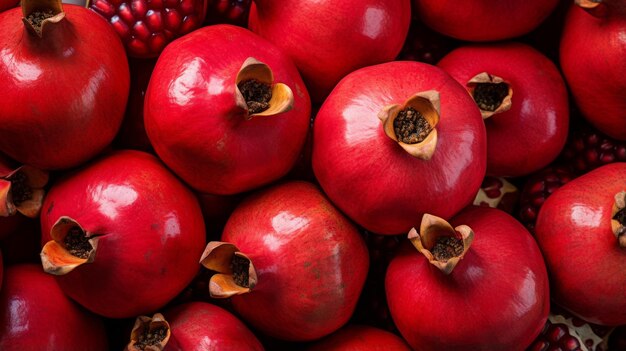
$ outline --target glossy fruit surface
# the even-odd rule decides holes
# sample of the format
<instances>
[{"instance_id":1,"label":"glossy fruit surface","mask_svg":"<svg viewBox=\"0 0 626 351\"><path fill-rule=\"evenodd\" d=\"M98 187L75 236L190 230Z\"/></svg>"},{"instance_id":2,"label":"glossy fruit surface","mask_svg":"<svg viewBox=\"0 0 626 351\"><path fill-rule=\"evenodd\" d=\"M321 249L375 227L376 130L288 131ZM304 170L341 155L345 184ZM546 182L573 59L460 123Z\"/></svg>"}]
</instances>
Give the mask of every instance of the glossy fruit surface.
<instances>
[{"instance_id":1,"label":"glossy fruit surface","mask_svg":"<svg viewBox=\"0 0 626 351\"><path fill-rule=\"evenodd\" d=\"M43 272L40 266L28 264L12 266L6 269L2 289L0 293L0 348L7 351L42 350L65 350L70 351L93 350L108 350L106 333L102 323L98 318L85 311L63 294L53 277Z\"/></svg>"},{"instance_id":2,"label":"glossy fruit surface","mask_svg":"<svg viewBox=\"0 0 626 351\"><path fill-rule=\"evenodd\" d=\"M43 169L56 169L74 167L88 160L104 149L113 139L121 123L129 89L129 69L123 46L110 26L97 15L79 6L67 4L63 6L65 17L56 23L49 23L43 28L42 37L28 30L22 23L23 14L19 7L0 13L0 82L0 93L8 103L0 104L0 150L19 162ZM32 0L24 3L37 6ZM61 12L60 7L54 10Z\"/></svg>"},{"instance_id":3,"label":"glossy fruit surface","mask_svg":"<svg viewBox=\"0 0 626 351\"><path fill-rule=\"evenodd\" d=\"M406 343L401 338L394 334L386 331L369 326L359 325L348 325L331 335L317 342L307 349L307 351L409 351L410 349Z\"/></svg>"},{"instance_id":4,"label":"glossy fruit surface","mask_svg":"<svg viewBox=\"0 0 626 351\"><path fill-rule=\"evenodd\" d=\"M615 326L626 323L626 277L623 273L626 269L626 245L622 243L618 228L611 228L621 219L623 224L626 220L613 212L618 193L626 190L626 163L613 163L599 168L575 179L561 187L548 198L540 210L536 226L536 237L544 255L551 277L551 284L554 301L578 317L593 323Z\"/></svg>"},{"instance_id":5,"label":"glossy fruit surface","mask_svg":"<svg viewBox=\"0 0 626 351\"><path fill-rule=\"evenodd\" d=\"M205 240L204 224L197 199L182 183L153 156L139 151L118 151L96 161L58 181L51 189L45 201L41 217L42 237L42 262L50 273L58 274L57 281L64 292L89 310L104 316L115 318L132 317L159 309L177 295L193 278L199 268L198 262Z\"/></svg>"},{"instance_id":6,"label":"glossy fruit surface","mask_svg":"<svg viewBox=\"0 0 626 351\"><path fill-rule=\"evenodd\" d=\"M472 201L477 192L485 173L486 157L486 142L485 129L478 109L466 91L447 74L437 67L417 62L392 62L357 70L343 79L322 106L314 122L313 135L313 169L320 184L333 203L360 225L377 234L397 234L406 232L420 220L422 214L427 211L442 217L449 218ZM385 133L379 114L393 104L402 104L415 98L417 93L437 91L440 102L439 121L428 136L436 136L436 144L429 160L414 157ZM432 104L424 102L424 110L431 110Z\"/></svg>"},{"instance_id":7,"label":"glossy fruit surface","mask_svg":"<svg viewBox=\"0 0 626 351\"><path fill-rule=\"evenodd\" d=\"M288 57L266 40L243 28L230 25L216 25L202 28L169 45L159 58L153 73L146 93L144 116L147 133L157 154L172 170L196 190L207 193L220 194L234 194L255 188L277 179L286 174L296 161L304 144L309 125L310 101L305 87L296 68ZM282 82L294 92L292 110L272 115L255 115L246 107L241 105L238 83L239 73L250 56L269 67L273 88Z\"/></svg>"}]
</instances>

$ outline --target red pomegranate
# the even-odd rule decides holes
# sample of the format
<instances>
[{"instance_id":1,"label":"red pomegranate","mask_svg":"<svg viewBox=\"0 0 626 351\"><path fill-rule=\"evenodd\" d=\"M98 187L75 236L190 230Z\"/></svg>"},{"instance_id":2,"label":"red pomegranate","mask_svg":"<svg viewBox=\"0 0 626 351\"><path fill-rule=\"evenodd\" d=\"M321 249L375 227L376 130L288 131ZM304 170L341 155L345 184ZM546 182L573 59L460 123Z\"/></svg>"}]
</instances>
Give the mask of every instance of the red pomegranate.
<instances>
[{"instance_id":1,"label":"red pomegranate","mask_svg":"<svg viewBox=\"0 0 626 351\"><path fill-rule=\"evenodd\" d=\"M48 172L40 170L31 166L25 165L17 167L8 160L0 155L0 218L12 216L19 214L32 218L38 217L42 204L45 193L44 187L48 181ZM12 222L19 223L19 220Z\"/></svg>"},{"instance_id":2,"label":"red pomegranate","mask_svg":"<svg viewBox=\"0 0 626 351\"><path fill-rule=\"evenodd\" d=\"M75 5L61 5L61 0L23 0L20 7L0 13L0 93L8 103L0 104L0 151L21 163L42 169L57 169L73 167L85 162L104 149L113 139L121 123L129 89L129 69L123 46L110 26L93 12Z\"/></svg>"},{"instance_id":3,"label":"red pomegranate","mask_svg":"<svg viewBox=\"0 0 626 351\"><path fill-rule=\"evenodd\" d=\"M560 61L562 70L577 105L587 120L602 132L618 140L626 140L626 59L626 36L626 2L618 0L576 0L577 5L572 5L566 18L560 45Z\"/></svg>"},{"instance_id":4,"label":"red pomegranate","mask_svg":"<svg viewBox=\"0 0 626 351\"><path fill-rule=\"evenodd\" d=\"M393 60L401 50L410 25L411 9L410 0L350 0L346 1L326 0L311 1L307 0L255 0L252 5L248 22L249 28L279 47L292 58L305 79L313 100L318 103L322 102L342 77L359 68Z\"/></svg>"},{"instance_id":5,"label":"red pomegranate","mask_svg":"<svg viewBox=\"0 0 626 351\"><path fill-rule=\"evenodd\" d=\"M144 116L147 133L157 154L173 171L195 189L202 192L226 195L250 190L275 180L286 174L295 163L304 144L308 129L311 106L308 94L296 68L287 56L267 41L244 28L228 25L216 25L202 28L170 44L159 57L146 92Z\"/></svg>"},{"instance_id":6,"label":"red pomegranate","mask_svg":"<svg viewBox=\"0 0 626 351\"><path fill-rule=\"evenodd\" d=\"M201 261L204 267L216 272L211 279L209 285L211 296L219 298L232 297L233 308L241 317L255 328L272 337L285 340L304 341L317 339L333 332L347 322L354 310L366 277L368 268L367 248L357 229L329 202L317 187L307 182L288 182L259 192L244 200L234 211L227 223L222 236L222 242L209 242Z\"/></svg>"},{"instance_id":7,"label":"red pomegranate","mask_svg":"<svg viewBox=\"0 0 626 351\"><path fill-rule=\"evenodd\" d=\"M413 11L426 25L443 34L459 39L471 41L493 41L507 39L523 35L529 32L539 25L554 9L557 5L559 0L534 0L528 1L506 0L497 1L481 0L465 1L461 3L454 0L413 0Z\"/></svg>"},{"instance_id":8,"label":"red pomegranate","mask_svg":"<svg viewBox=\"0 0 626 351\"><path fill-rule=\"evenodd\" d=\"M416 62L392 62L357 70L343 79L324 103L316 117L313 130L313 169L320 184L332 202L357 223L372 232L382 234L396 234L408 231L426 211L448 219L473 200L485 175L486 157L486 141L485 128L476 105L463 87L442 70L434 66Z\"/></svg>"},{"instance_id":9,"label":"red pomegranate","mask_svg":"<svg viewBox=\"0 0 626 351\"><path fill-rule=\"evenodd\" d=\"M423 217L419 233L413 228L408 235L413 247L407 242L389 265L385 282L388 302L392 316L401 334L415 350L523 350L532 342L542 329L549 313L549 287L547 272L538 246L526 229L511 216L502 211L486 207L468 207L452 219L450 224L442 219L427 214Z\"/></svg>"},{"instance_id":10,"label":"red pomegranate","mask_svg":"<svg viewBox=\"0 0 626 351\"><path fill-rule=\"evenodd\" d=\"M173 307L163 312L163 314L158 313L151 317L144 316L138 317L131 333L130 340L126 350L130 351L143 350L161 350L165 351L194 350L217 351L221 350L234 351L263 351L264 349L260 342L252 332L245 325L233 315L220 307L204 302L193 302Z\"/></svg>"},{"instance_id":11,"label":"red pomegranate","mask_svg":"<svg viewBox=\"0 0 626 351\"><path fill-rule=\"evenodd\" d=\"M108 350L108 342L104 327L101 320L87 312L64 295L52 276L47 275L36 264L10 266L5 270L4 284L0 293L0 348L4 351L49 350L79 351L83 350L104 351Z\"/></svg>"},{"instance_id":12,"label":"red pomegranate","mask_svg":"<svg viewBox=\"0 0 626 351\"><path fill-rule=\"evenodd\" d=\"M567 139L569 120L568 98L565 84L556 66L538 51L527 45L519 43L503 43L499 44L465 46L454 50L439 62L438 66L446 71L467 89L480 109L486 126L487 134L487 175L516 177L529 174L546 166L558 156Z\"/></svg>"},{"instance_id":13,"label":"red pomegranate","mask_svg":"<svg viewBox=\"0 0 626 351\"><path fill-rule=\"evenodd\" d=\"M404 340L393 333L369 326L361 325L349 325L321 340L316 342L306 350L309 351L410 351L410 349Z\"/></svg>"},{"instance_id":14,"label":"red pomegranate","mask_svg":"<svg viewBox=\"0 0 626 351\"><path fill-rule=\"evenodd\" d=\"M626 323L626 232L626 163L613 163L598 168L569 182L558 189L548 198L541 208L536 224L535 235L544 255L551 277L551 284L554 301L578 317L592 323L615 326Z\"/></svg>"},{"instance_id":15,"label":"red pomegranate","mask_svg":"<svg viewBox=\"0 0 626 351\"><path fill-rule=\"evenodd\" d=\"M91 311L110 318L123 318L151 312L164 305L178 294L192 280L199 268L198 261L205 242L204 224L197 200L191 192L153 156L139 151L118 151L98 160L60 180L51 188L45 200L41 214L42 242L41 261L46 272L57 275L57 282L66 294Z\"/></svg>"}]
</instances>

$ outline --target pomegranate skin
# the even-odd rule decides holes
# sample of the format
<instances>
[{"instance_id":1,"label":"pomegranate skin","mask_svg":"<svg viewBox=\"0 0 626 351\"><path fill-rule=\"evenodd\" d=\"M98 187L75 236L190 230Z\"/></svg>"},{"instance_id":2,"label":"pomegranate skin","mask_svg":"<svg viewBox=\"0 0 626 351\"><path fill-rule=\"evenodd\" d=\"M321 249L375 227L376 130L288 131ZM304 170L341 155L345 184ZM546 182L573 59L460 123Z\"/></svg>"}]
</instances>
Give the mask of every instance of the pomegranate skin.
<instances>
[{"instance_id":1,"label":"pomegranate skin","mask_svg":"<svg viewBox=\"0 0 626 351\"><path fill-rule=\"evenodd\" d=\"M400 51L408 32L411 14L410 0L352 0L346 1L324 0L319 1L297 0L274 1L270 0L255 0L251 7L248 24L249 28L278 46L293 59L304 78L313 100L321 104L333 88L345 75L357 69L367 66L394 60Z\"/></svg>"},{"instance_id":2,"label":"pomegranate skin","mask_svg":"<svg viewBox=\"0 0 626 351\"><path fill-rule=\"evenodd\" d=\"M309 126L311 106L306 88L296 68L289 58L269 42L246 29L230 25L215 25L202 28L171 43L160 56L151 77L146 94L144 112L145 125L148 136L159 157L178 175L193 188L201 192L224 195L234 194L253 189L277 179L286 174L295 163L304 144ZM235 93L237 72L248 57L252 57L268 65L273 72L274 81L284 83L291 88L295 100L292 110L272 116L254 116L249 120L244 119L246 111L236 105Z\"/></svg>"},{"instance_id":3,"label":"pomegranate skin","mask_svg":"<svg viewBox=\"0 0 626 351\"><path fill-rule=\"evenodd\" d=\"M2 12L11 8L16 7L19 3L19 1L11 0L0 0L0 12Z\"/></svg>"},{"instance_id":4,"label":"pomegranate skin","mask_svg":"<svg viewBox=\"0 0 626 351\"><path fill-rule=\"evenodd\" d=\"M86 308L100 315L111 318L125 318L153 312L175 297L192 280L199 268L198 260L202 253L205 242L204 224L198 202L194 194L186 187L152 155L138 151L125 150L113 153L90 164L56 183L50 190L44 202L41 218L42 245L51 240L51 228L61 216L69 216L81 225L85 231L99 235L94 262L80 265L70 272L56 277L61 288L66 294Z\"/></svg>"},{"instance_id":5,"label":"pomegranate skin","mask_svg":"<svg viewBox=\"0 0 626 351\"><path fill-rule=\"evenodd\" d=\"M253 333L238 319L233 315L220 307L204 302L193 302L177 306L163 312L170 325L171 337L163 351L187 350L208 351L261 351L265 349Z\"/></svg>"},{"instance_id":6,"label":"pomegranate skin","mask_svg":"<svg viewBox=\"0 0 626 351\"><path fill-rule=\"evenodd\" d=\"M21 163L31 165L41 169L61 169L73 167L83 163L103 150L114 138L122 121L129 90L129 69L124 48L113 29L98 15L77 5L63 4L65 18L60 22L49 26L40 39L29 33L22 23L22 12L19 7L0 13L0 82L0 93L7 102L0 105L0 150Z\"/></svg>"},{"instance_id":7,"label":"pomegranate skin","mask_svg":"<svg viewBox=\"0 0 626 351\"><path fill-rule=\"evenodd\" d=\"M434 266L407 241L389 265L385 280L386 292L391 314L401 334L415 350L524 350L542 330L549 314L549 286L546 268L538 246L526 229L512 217L501 210L473 206L465 209L450 221L453 227L464 224L473 229L475 237L469 251L448 276Z\"/></svg>"},{"instance_id":8,"label":"pomegranate skin","mask_svg":"<svg viewBox=\"0 0 626 351\"><path fill-rule=\"evenodd\" d=\"M587 12L578 6L572 5L567 14L560 45L560 62L563 73L577 105L586 119L602 132L616 139L626 140L626 70L626 4L619 1L603 1L598 7Z\"/></svg>"},{"instance_id":9,"label":"pomegranate skin","mask_svg":"<svg viewBox=\"0 0 626 351\"><path fill-rule=\"evenodd\" d=\"M480 0L466 1L462 3L452 0L413 0L413 12L428 26L441 33L454 38L470 41L494 41L512 38L528 33L540 24L554 9L557 5L559 0L536 0L526 1L508 0L500 1Z\"/></svg>"},{"instance_id":10,"label":"pomegranate skin","mask_svg":"<svg viewBox=\"0 0 626 351\"><path fill-rule=\"evenodd\" d=\"M107 336L101 320L82 309L65 295L56 283L53 277L43 272L40 266L34 264L14 265L5 270L4 285L0 294L0 349L7 351L40 350L59 350L74 351L91 350L96 351L100 350L104 351L108 350Z\"/></svg>"},{"instance_id":11,"label":"pomegranate skin","mask_svg":"<svg viewBox=\"0 0 626 351\"><path fill-rule=\"evenodd\" d=\"M313 170L320 184L332 202L357 223L373 233L384 234L405 233L419 221L423 213L428 212L447 219L472 202L479 188L486 170L486 141L485 128L477 106L465 90L444 71L434 66L416 62L392 62L360 69L345 77L337 86L322 106L314 122L313 135ZM431 160L421 160L412 156L386 135L377 114L388 104L400 104L416 93L434 89L439 92L441 103L440 120L436 127L438 138L436 148Z\"/></svg>"},{"instance_id":12,"label":"pomegranate skin","mask_svg":"<svg viewBox=\"0 0 626 351\"><path fill-rule=\"evenodd\" d=\"M390 332L364 325L348 325L335 333L315 343L310 347L306 351L410 351L410 349L403 339Z\"/></svg>"},{"instance_id":13,"label":"pomegranate skin","mask_svg":"<svg viewBox=\"0 0 626 351\"><path fill-rule=\"evenodd\" d=\"M272 337L284 340L298 341L313 340L331 333L347 322L354 310L366 277L369 263L367 249L358 231L325 197L317 187L307 182L290 182L256 193L242 202L235 210L227 223L221 240L234 244L249 257L257 271L258 283L250 293L233 296L232 303L236 312L255 328Z\"/></svg>"},{"instance_id":14,"label":"pomegranate skin","mask_svg":"<svg viewBox=\"0 0 626 351\"><path fill-rule=\"evenodd\" d=\"M437 65L448 73L469 90L466 83L482 71L504 79L513 91L511 108L507 111L495 114L485 120L487 135L487 175L515 177L529 174L546 166L558 156L566 141L569 123L568 93L564 81L555 65L546 57L530 46L519 43L500 43L502 44L464 46L453 51L443 58Z\"/></svg>"},{"instance_id":15,"label":"pomegranate skin","mask_svg":"<svg viewBox=\"0 0 626 351\"><path fill-rule=\"evenodd\" d=\"M618 241L611 228L611 212L615 196L618 192L626 190L626 163L612 163L598 168L567 183L557 190L546 200L539 213L535 230L537 240L543 252L550 275L554 302L560 305L578 317L592 323L615 326L626 323L626 248L620 247Z\"/></svg>"}]
</instances>

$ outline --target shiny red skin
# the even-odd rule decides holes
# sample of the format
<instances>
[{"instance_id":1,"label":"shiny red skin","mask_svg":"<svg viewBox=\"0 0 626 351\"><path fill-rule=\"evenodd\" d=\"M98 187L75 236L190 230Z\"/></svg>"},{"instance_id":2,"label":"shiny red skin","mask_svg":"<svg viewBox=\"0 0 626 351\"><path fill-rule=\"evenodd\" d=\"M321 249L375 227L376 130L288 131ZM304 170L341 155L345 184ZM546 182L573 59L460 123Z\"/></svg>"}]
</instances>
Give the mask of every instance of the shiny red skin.
<instances>
[{"instance_id":1,"label":"shiny red skin","mask_svg":"<svg viewBox=\"0 0 626 351\"><path fill-rule=\"evenodd\" d=\"M307 182L290 182L273 187L255 194L243 201L232 214L223 232L222 241L233 243L242 252L248 255L257 271L258 283L250 293L232 297L233 307L238 314L255 328L274 338L296 341L313 340L331 333L347 322L354 310L366 277L369 263L367 248L357 229L332 205L317 187Z\"/></svg>"},{"instance_id":2,"label":"shiny red skin","mask_svg":"<svg viewBox=\"0 0 626 351\"><path fill-rule=\"evenodd\" d=\"M393 319L402 335L415 350L524 350L542 330L549 314L549 286L547 273L540 250L532 237L522 225L505 212L493 208L471 206L465 209L451 220L452 227L464 224L470 226L475 233L475 238L468 252L448 276L433 265L407 241L399 253L391 262L388 268L385 283L388 302Z\"/></svg>"},{"instance_id":3,"label":"shiny red skin","mask_svg":"<svg viewBox=\"0 0 626 351\"><path fill-rule=\"evenodd\" d=\"M507 111L493 115L485 120L487 135L487 175L516 177L529 174L546 166L557 157L566 142L569 123L568 93L564 81L557 68L548 58L530 46L519 43L500 43L489 45L473 45L461 47L446 55L437 65L443 69L464 86L472 78L482 72L497 76L508 82L513 91L511 108Z\"/></svg>"},{"instance_id":4,"label":"shiny red skin","mask_svg":"<svg viewBox=\"0 0 626 351\"><path fill-rule=\"evenodd\" d=\"M597 17L576 6L572 5L567 15L560 45L560 62L562 70L577 105L586 119L602 132L616 139L626 140L626 61L626 4L622 1L604 1L593 11Z\"/></svg>"},{"instance_id":5,"label":"shiny red skin","mask_svg":"<svg viewBox=\"0 0 626 351\"><path fill-rule=\"evenodd\" d=\"M64 4L65 19L39 39L29 33L22 23L22 13L20 7L0 13L0 68L1 94L6 102L0 105L0 150L21 163L44 169L60 169L73 167L83 163L104 149L113 139L122 121L129 90L129 70L124 48L116 34L106 21L91 11L76 5Z\"/></svg>"},{"instance_id":6,"label":"shiny red skin","mask_svg":"<svg viewBox=\"0 0 626 351\"><path fill-rule=\"evenodd\" d=\"M126 318L155 311L176 296L192 280L199 268L198 261L202 253L205 242L204 225L199 205L193 193L187 188L153 156L142 152L129 150L116 152L98 160L77 172L57 182L50 190L41 209L42 244L51 240L50 229L60 216L69 216L79 223L86 231L102 235L99 240L94 262L82 265L65 275L57 276L57 281L65 293L91 311L110 318Z\"/></svg>"},{"instance_id":7,"label":"shiny red skin","mask_svg":"<svg viewBox=\"0 0 626 351\"><path fill-rule=\"evenodd\" d=\"M394 234L405 233L419 222L425 211L448 219L472 201L481 184L486 169L486 141L485 128L477 106L462 86L442 70L434 66L416 62L393 62L361 69L350 74L340 82L322 106L314 122L313 134L313 169L320 184L332 202L357 223L370 231L381 234ZM441 116L437 129L438 141L433 157L427 161L414 158L384 133L382 124L376 115L388 104L401 104L416 93L433 89L439 90L441 102Z\"/></svg>"},{"instance_id":8,"label":"shiny red skin","mask_svg":"<svg viewBox=\"0 0 626 351\"><path fill-rule=\"evenodd\" d=\"M225 195L251 190L275 180L286 174L295 163L306 139L311 109L309 96L296 68L289 58L276 47L264 39L246 29L230 25L215 25L202 28L171 43L159 57L146 92L144 118L147 133L157 154L174 172L195 189L201 192ZM295 100L293 109L282 114L245 120L245 111L237 106L235 101L236 75L247 57L253 57L272 68L275 82L287 84L293 91Z\"/></svg>"},{"instance_id":9,"label":"shiny red skin","mask_svg":"<svg viewBox=\"0 0 626 351\"><path fill-rule=\"evenodd\" d=\"M101 320L83 309L64 295L53 277L43 272L42 268L34 264L9 266L5 272L4 283L0 296L0 349L7 351L40 350L62 350L66 351L99 350L108 350L106 333Z\"/></svg>"},{"instance_id":10,"label":"shiny red skin","mask_svg":"<svg viewBox=\"0 0 626 351\"><path fill-rule=\"evenodd\" d=\"M592 323L616 326L626 323L626 248L620 248L617 239L610 228L611 212L615 195L626 188L626 163L613 163L596 169L571 181L555 191L546 201L540 210L535 230L535 236L543 252L550 274L553 300L580 318Z\"/></svg>"},{"instance_id":11,"label":"shiny red skin","mask_svg":"<svg viewBox=\"0 0 626 351\"><path fill-rule=\"evenodd\" d=\"M170 325L171 337L163 351L185 350L208 351L261 351L265 349L253 333L247 328L245 324L236 317L222 308L206 302L193 302L176 306L163 312Z\"/></svg>"},{"instance_id":12,"label":"shiny red skin","mask_svg":"<svg viewBox=\"0 0 626 351\"><path fill-rule=\"evenodd\" d=\"M305 80L313 101L321 103L343 76L355 70L367 66L394 60L400 51L408 32L411 14L410 0L351 0L347 1L325 0L318 1L300 0L255 0L251 7L248 24L249 28L278 46L293 59Z\"/></svg>"},{"instance_id":13,"label":"shiny red skin","mask_svg":"<svg viewBox=\"0 0 626 351\"><path fill-rule=\"evenodd\" d=\"M555 8L560 0L532 0L528 1L506 0L499 1L483 0L466 1L461 3L454 0L412 0L413 12L428 26L441 33L454 38L470 41L494 41L513 38L528 33L540 24Z\"/></svg>"},{"instance_id":14,"label":"shiny red skin","mask_svg":"<svg viewBox=\"0 0 626 351\"><path fill-rule=\"evenodd\" d=\"M315 343L310 347L306 351L410 351L410 349L403 339L390 332L369 326L361 325L348 325L335 333Z\"/></svg>"}]
</instances>

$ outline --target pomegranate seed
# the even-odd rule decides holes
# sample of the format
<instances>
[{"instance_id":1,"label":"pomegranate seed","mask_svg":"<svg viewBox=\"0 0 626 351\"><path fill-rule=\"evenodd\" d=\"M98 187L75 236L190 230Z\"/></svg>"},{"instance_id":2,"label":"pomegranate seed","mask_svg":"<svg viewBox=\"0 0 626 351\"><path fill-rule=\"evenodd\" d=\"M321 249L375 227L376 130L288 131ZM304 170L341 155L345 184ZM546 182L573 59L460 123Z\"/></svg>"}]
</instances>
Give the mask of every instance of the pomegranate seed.
<instances>
[{"instance_id":1,"label":"pomegranate seed","mask_svg":"<svg viewBox=\"0 0 626 351\"><path fill-rule=\"evenodd\" d=\"M196 26L197 28L198 19L194 16L186 16L183 20L182 27L181 25L180 32L183 33L188 33L192 31Z\"/></svg>"},{"instance_id":2,"label":"pomegranate seed","mask_svg":"<svg viewBox=\"0 0 626 351\"><path fill-rule=\"evenodd\" d=\"M153 52L160 52L166 45L168 41L164 34L160 33L156 33L158 34L153 34L152 37L149 42L150 50Z\"/></svg>"},{"instance_id":3,"label":"pomegranate seed","mask_svg":"<svg viewBox=\"0 0 626 351\"><path fill-rule=\"evenodd\" d=\"M178 12L174 10L168 9L166 9L165 18L165 28L166 28L173 32L177 32L182 22L182 19Z\"/></svg>"},{"instance_id":4,"label":"pomegranate seed","mask_svg":"<svg viewBox=\"0 0 626 351\"><path fill-rule=\"evenodd\" d=\"M148 9L144 1L142 0L132 0L131 3L131 9L135 19L143 19Z\"/></svg>"},{"instance_id":5,"label":"pomegranate seed","mask_svg":"<svg viewBox=\"0 0 626 351\"><path fill-rule=\"evenodd\" d=\"M130 50L133 50L133 52L141 54L148 54L149 52L148 48L145 42L135 38L133 38L127 44Z\"/></svg>"},{"instance_id":6,"label":"pomegranate seed","mask_svg":"<svg viewBox=\"0 0 626 351\"><path fill-rule=\"evenodd\" d=\"M130 8L127 3L122 3L118 8L117 12L119 17L130 26L134 25L135 21L134 17Z\"/></svg>"},{"instance_id":7,"label":"pomegranate seed","mask_svg":"<svg viewBox=\"0 0 626 351\"><path fill-rule=\"evenodd\" d=\"M560 343L564 350L571 351L578 349L580 349L580 344L578 340L574 337L570 335L566 335L561 339Z\"/></svg>"},{"instance_id":8,"label":"pomegranate seed","mask_svg":"<svg viewBox=\"0 0 626 351\"><path fill-rule=\"evenodd\" d=\"M111 18L115 13L115 9L112 4L108 3L108 2L100 0L96 0L93 4L94 9L98 11L99 13L107 18Z\"/></svg>"},{"instance_id":9,"label":"pomegranate seed","mask_svg":"<svg viewBox=\"0 0 626 351\"><path fill-rule=\"evenodd\" d=\"M148 27L153 31L156 32L162 29L162 23L161 12L158 11L148 10L146 14L145 22Z\"/></svg>"},{"instance_id":10,"label":"pomegranate seed","mask_svg":"<svg viewBox=\"0 0 626 351\"><path fill-rule=\"evenodd\" d=\"M163 9L164 5L162 0L147 0L148 5L151 9L158 10Z\"/></svg>"},{"instance_id":11,"label":"pomegranate seed","mask_svg":"<svg viewBox=\"0 0 626 351\"><path fill-rule=\"evenodd\" d=\"M559 341L563 336L567 334L567 326L562 324L553 324L546 335L547 339L552 343L555 343Z\"/></svg>"},{"instance_id":12,"label":"pomegranate seed","mask_svg":"<svg viewBox=\"0 0 626 351\"><path fill-rule=\"evenodd\" d=\"M195 9L194 2L193 0L181 0L180 4L178 7L180 11L183 15L189 15L193 14Z\"/></svg>"},{"instance_id":13,"label":"pomegranate seed","mask_svg":"<svg viewBox=\"0 0 626 351\"><path fill-rule=\"evenodd\" d=\"M111 18L110 22L113 27L118 34L122 39L127 39L130 35L128 26L119 18L120 17L116 15Z\"/></svg>"},{"instance_id":14,"label":"pomegranate seed","mask_svg":"<svg viewBox=\"0 0 626 351\"><path fill-rule=\"evenodd\" d=\"M151 33L147 26L141 21L137 21L133 27L133 33L137 38L138 39L144 42L147 42L151 35Z\"/></svg>"},{"instance_id":15,"label":"pomegranate seed","mask_svg":"<svg viewBox=\"0 0 626 351\"><path fill-rule=\"evenodd\" d=\"M164 0L164 4L166 8L177 8L179 3L179 0Z\"/></svg>"}]
</instances>

